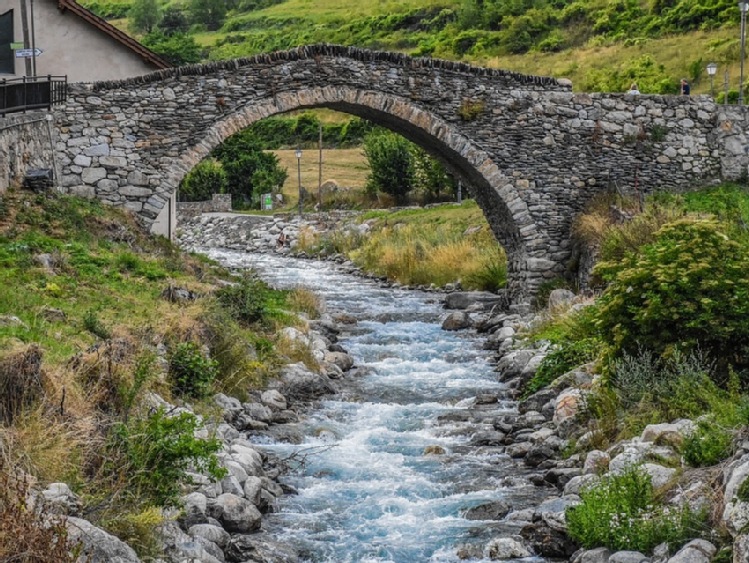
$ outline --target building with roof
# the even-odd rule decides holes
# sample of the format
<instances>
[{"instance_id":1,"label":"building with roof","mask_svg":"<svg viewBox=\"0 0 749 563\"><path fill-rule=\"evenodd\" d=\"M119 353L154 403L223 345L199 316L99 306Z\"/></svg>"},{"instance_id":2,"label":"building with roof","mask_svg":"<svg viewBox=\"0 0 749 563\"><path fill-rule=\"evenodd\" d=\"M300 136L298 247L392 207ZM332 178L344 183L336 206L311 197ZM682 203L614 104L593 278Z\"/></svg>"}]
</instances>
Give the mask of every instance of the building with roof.
<instances>
[{"instance_id":1,"label":"building with roof","mask_svg":"<svg viewBox=\"0 0 749 563\"><path fill-rule=\"evenodd\" d=\"M118 79L141 75L170 66L166 61L134 39L79 4L74 0L0 0L0 78L12 79L27 76L67 76L69 82L87 82Z\"/></svg>"}]
</instances>

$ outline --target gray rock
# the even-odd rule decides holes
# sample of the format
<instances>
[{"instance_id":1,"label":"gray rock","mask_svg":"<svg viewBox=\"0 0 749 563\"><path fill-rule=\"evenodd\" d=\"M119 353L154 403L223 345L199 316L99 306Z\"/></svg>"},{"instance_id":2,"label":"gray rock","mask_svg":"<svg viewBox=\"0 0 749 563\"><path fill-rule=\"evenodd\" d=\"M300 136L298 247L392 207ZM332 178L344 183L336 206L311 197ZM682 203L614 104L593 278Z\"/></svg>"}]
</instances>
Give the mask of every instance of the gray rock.
<instances>
[{"instance_id":1,"label":"gray rock","mask_svg":"<svg viewBox=\"0 0 749 563\"><path fill-rule=\"evenodd\" d=\"M286 399L281 393L276 390L266 390L261 395L261 402L270 408L275 409L281 411L286 410L288 406Z\"/></svg>"},{"instance_id":2,"label":"gray rock","mask_svg":"<svg viewBox=\"0 0 749 563\"><path fill-rule=\"evenodd\" d=\"M59 514L63 514L71 516L76 516L80 510L81 506L81 502L78 496L71 490L67 484L63 483L51 483L46 489L41 492L47 506L52 508L52 512Z\"/></svg>"},{"instance_id":3,"label":"gray rock","mask_svg":"<svg viewBox=\"0 0 749 563\"><path fill-rule=\"evenodd\" d=\"M696 425L692 420L684 419L673 423L653 424L646 426L641 435L640 439L644 442L653 442L673 446L680 446L687 435L695 431Z\"/></svg>"},{"instance_id":4,"label":"gray rock","mask_svg":"<svg viewBox=\"0 0 749 563\"><path fill-rule=\"evenodd\" d=\"M259 529L261 525L261 514L254 505L245 499L232 494L221 494L213 503L209 508L210 515L220 521L225 530L231 533L245 534Z\"/></svg>"},{"instance_id":5,"label":"gray rock","mask_svg":"<svg viewBox=\"0 0 749 563\"><path fill-rule=\"evenodd\" d=\"M646 463L641 466L644 472L650 476L654 488L658 489L668 484L674 477L677 471L675 468L669 468L656 464L650 463Z\"/></svg>"},{"instance_id":6,"label":"gray rock","mask_svg":"<svg viewBox=\"0 0 749 563\"><path fill-rule=\"evenodd\" d=\"M503 518L510 512L511 508L509 504L501 500L497 500L492 502L473 507L465 512L464 517L468 520L500 520Z\"/></svg>"},{"instance_id":7,"label":"gray rock","mask_svg":"<svg viewBox=\"0 0 749 563\"><path fill-rule=\"evenodd\" d=\"M472 327L472 319L468 313L461 311L456 311L449 314L442 322L442 329L448 331L456 331L466 329Z\"/></svg>"},{"instance_id":8,"label":"gray rock","mask_svg":"<svg viewBox=\"0 0 749 563\"><path fill-rule=\"evenodd\" d=\"M466 309L476 304L480 304L484 310L489 311L495 305L501 302L501 297L493 293L480 291L474 291L472 292L453 292L446 295L444 306L448 309Z\"/></svg>"},{"instance_id":9,"label":"gray rock","mask_svg":"<svg viewBox=\"0 0 749 563\"><path fill-rule=\"evenodd\" d=\"M567 508L578 505L580 501L578 497L570 496L571 497L553 498L547 499L536 508L535 516L538 517L551 528L560 531L567 531L565 512Z\"/></svg>"},{"instance_id":10,"label":"gray rock","mask_svg":"<svg viewBox=\"0 0 749 563\"><path fill-rule=\"evenodd\" d=\"M555 289L550 292L548 299L548 309L553 312L557 311L564 310L570 307L576 296L572 291L565 289Z\"/></svg>"},{"instance_id":11,"label":"gray rock","mask_svg":"<svg viewBox=\"0 0 749 563\"><path fill-rule=\"evenodd\" d=\"M270 423L272 419L273 414L271 410L268 406L258 403L244 403L242 406L246 414L253 419L266 423Z\"/></svg>"},{"instance_id":12,"label":"gray rock","mask_svg":"<svg viewBox=\"0 0 749 563\"><path fill-rule=\"evenodd\" d=\"M307 401L315 399L327 394L331 394L335 392L335 388L331 381L325 376L312 372L300 363L285 366L282 370L280 381L274 383L279 386L278 390L289 399L293 401Z\"/></svg>"},{"instance_id":13,"label":"gray rock","mask_svg":"<svg viewBox=\"0 0 749 563\"><path fill-rule=\"evenodd\" d=\"M583 468L584 474L599 474L608 469L610 461L610 457L608 453L597 450L591 450L586 456Z\"/></svg>"},{"instance_id":14,"label":"gray rock","mask_svg":"<svg viewBox=\"0 0 749 563\"><path fill-rule=\"evenodd\" d=\"M709 542L701 539L697 539L689 542L672 557L668 561L668 563L709 563L717 550L715 546Z\"/></svg>"},{"instance_id":15,"label":"gray rock","mask_svg":"<svg viewBox=\"0 0 749 563\"><path fill-rule=\"evenodd\" d=\"M529 557L533 555L532 550L523 543L521 538L509 537L500 537L492 540L488 543L484 551L486 557L492 560L504 560Z\"/></svg>"},{"instance_id":16,"label":"gray rock","mask_svg":"<svg viewBox=\"0 0 749 563\"><path fill-rule=\"evenodd\" d=\"M324 357L324 361L334 365L338 367L344 372L348 371L353 368L354 364L354 360L350 354L343 352L325 352Z\"/></svg>"},{"instance_id":17,"label":"gray rock","mask_svg":"<svg viewBox=\"0 0 749 563\"><path fill-rule=\"evenodd\" d=\"M299 559L298 554L292 547L275 542L264 534L243 535L237 535L232 537L225 551L227 560L233 563L298 563Z\"/></svg>"},{"instance_id":18,"label":"gray rock","mask_svg":"<svg viewBox=\"0 0 749 563\"><path fill-rule=\"evenodd\" d=\"M743 563L749 561L749 534L740 534L734 538L733 547L733 563Z\"/></svg>"},{"instance_id":19,"label":"gray rock","mask_svg":"<svg viewBox=\"0 0 749 563\"><path fill-rule=\"evenodd\" d=\"M585 550L578 554L573 561L573 563L608 563L611 553L607 548L602 547L589 550Z\"/></svg>"},{"instance_id":20,"label":"gray rock","mask_svg":"<svg viewBox=\"0 0 749 563\"><path fill-rule=\"evenodd\" d=\"M591 486L600 481L600 477L593 474L586 474L574 477L564 486L564 495L569 495L574 494L579 495L579 493L587 487Z\"/></svg>"},{"instance_id":21,"label":"gray rock","mask_svg":"<svg viewBox=\"0 0 749 563\"><path fill-rule=\"evenodd\" d=\"M636 551L618 551L611 555L609 559L608 563L650 563L650 559L640 552Z\"/></svg>"},{"instance_id":22,"label":"gray rock","mask_svg":"<svg viewBox=\"0 0 749 563\"><path fill-rule=\"evenodd\" d=\"M231 537L229 533L225 531L222 527L205 523L207 524L199 524L192 526L188 529L188 534L191 536L198 536L214 543L221 548L223 548L227 546Z\"/></svg>"},{"instance_id":23,"label":"gray rock","mask_svg":"<svg viewBox=\"0 0 749 563\"><path fill-rule=\"evenodd\" d=\"M68 538L73 544L80 543L82 550L79 560L91 563L140 563L140 560L134 550L124 542L87 521L76 517L67 517L66 522L68 533Z\"/></svg>"},{"instance_id":24,"label":"gray rock","mask_svg":"<svg viewBox=\"0 0 749 563\"><path fill-rule=\"evenodd\" d=\"M207 498L203 493L194 492L182 497L183 511L182 521L187 528L197 524L207 523Z\"/></svg>"}]
</instances>

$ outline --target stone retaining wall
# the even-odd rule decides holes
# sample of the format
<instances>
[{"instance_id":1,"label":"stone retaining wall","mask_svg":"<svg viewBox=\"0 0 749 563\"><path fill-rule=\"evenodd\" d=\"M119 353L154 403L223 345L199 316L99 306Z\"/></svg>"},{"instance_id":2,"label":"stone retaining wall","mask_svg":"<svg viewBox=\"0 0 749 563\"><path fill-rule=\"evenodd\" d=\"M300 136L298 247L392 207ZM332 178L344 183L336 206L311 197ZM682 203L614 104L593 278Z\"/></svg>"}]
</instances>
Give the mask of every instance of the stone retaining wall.
<instances>
[{"instance_id":1,"label":"stone retaining wall","mask_svg":"<svg viewBox=\"0 0 749 563\"><path fill-rule=\"evenodd\" d=\"M218 212L228 212L232 211L232 202L230 194L213 194L211 200L195 202L177 202L177 207L178 221L182 218L192 217L203 213Z\"/></svg>"},{"instance_id":2,"label":"stone retaining wall","mask_svg":"<svg viewBox=\"0 0 749 563\"><path fill-rule=\"evenodd\" d=\"M55 159L51 135L50 122L46 120L47 112L30 112L23 114L15 114L0 118L0 194L6 191L10 186L22 183L27 170L39 168L55 169Z\"/></svg>"}]
</instances>

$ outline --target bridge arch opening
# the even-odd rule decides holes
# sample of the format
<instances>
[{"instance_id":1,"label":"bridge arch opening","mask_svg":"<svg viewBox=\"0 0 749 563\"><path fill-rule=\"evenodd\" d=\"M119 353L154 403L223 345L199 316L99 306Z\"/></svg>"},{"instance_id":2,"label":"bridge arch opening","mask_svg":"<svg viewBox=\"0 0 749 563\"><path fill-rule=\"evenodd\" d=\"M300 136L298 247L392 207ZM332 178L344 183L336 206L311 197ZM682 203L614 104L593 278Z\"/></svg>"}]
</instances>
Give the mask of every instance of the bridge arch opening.
<instances>
[{"instance_id":1,"label":"bridge arch opening","mask_svg":"<svg viewBox=\"0 0 749 563\"><path fill-rule=\"evenodd\" d=\"M514 301L520 301L535 289L529 270L529 243L537 239L536 227L525 204L513 184L486 152L459 132L455 127L406 99L375 91L335 86L280 93L248 104L231 112L207 130L200 139L167 166L161 193L168 197L175 192L185 175L226 139L265 118L298 110L326 108L360 117L397 133L416 144L441 161L451 173L462 180L483 211L496 238L506 251L508 263L508 290Z\"/></svg>"}]
</instances>

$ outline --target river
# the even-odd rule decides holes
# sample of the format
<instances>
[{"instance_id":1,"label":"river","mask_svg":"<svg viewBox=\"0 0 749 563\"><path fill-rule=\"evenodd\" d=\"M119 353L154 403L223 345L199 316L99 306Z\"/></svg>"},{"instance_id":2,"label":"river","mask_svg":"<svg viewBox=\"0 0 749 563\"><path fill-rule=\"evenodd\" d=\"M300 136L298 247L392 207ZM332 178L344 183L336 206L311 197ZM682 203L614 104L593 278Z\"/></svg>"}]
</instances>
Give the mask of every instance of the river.
<instances>
[{"instance_id":1,"label":"river","mask_svg":"<svg viewBox=\"0 0 749 563\"><path fill-rule=\"evenodd\" d=\"M466 509L502 500L517 510L530 505L539 493L523 477L523 471L498 447L472 445L474 433L490 429L492 419L517 412L515 403L504 399L502 384L498 383L491 353L482 349L482 338L473 331L448 332L441 329L441 320L446 314L436 293L391 288L342 272L332 263L286 258L270 254L250 254L212 249L207 254L233 269L253 268L269 283L278 288L307 287L324 298L329 313L342 312L357 318L357 324L344 326L339 342L354 358L357 366L343 381L341 392L323 401L303 418L304 443L296 445L268 442L261 446L281 458L295 460L294 470L283 479L299 493L284 496L276 512L264 519L263 527L276 538L295 547L306 561L333 563L449 563L463 560L455 554L462 544L484 544L491 538L519 533L519 527L511 521L478 521L464 518ZM474 406L476 397L498 396L498 401L481 408ZM439 455L425 454L427 448L445 452ZM529 557L521 561L540 562L544 559Z\"/></svg>"}]
</instances>

